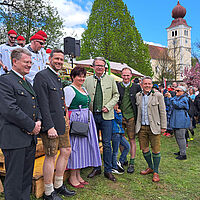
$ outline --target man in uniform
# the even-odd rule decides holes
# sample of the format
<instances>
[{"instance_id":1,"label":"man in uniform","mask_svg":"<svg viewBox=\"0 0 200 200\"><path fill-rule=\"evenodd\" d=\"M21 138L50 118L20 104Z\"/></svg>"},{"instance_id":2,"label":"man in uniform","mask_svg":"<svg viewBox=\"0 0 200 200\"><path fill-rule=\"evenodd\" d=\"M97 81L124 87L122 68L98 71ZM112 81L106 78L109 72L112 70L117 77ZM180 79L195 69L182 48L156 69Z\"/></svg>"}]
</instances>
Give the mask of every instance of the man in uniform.
<instances>
[{"instance_id":1,"label":"man in uniform","mask_svg":"<svg viewBox=\"0 0 200 200\"><path fill-rule=\"evenodd\" d=\"M46 64L48 61L48 56L45 49L44 50L44 45L39 52L40 55L44 66L46 66ZM36 33L37 34L41 35L44 39L44 43L45 45L47 38L47 34L43 31L41 30Z\"/></svg>"},{"instance_id":2,"label":"man in uniform","mask_svg":"<svg viewBox=\"0 0 200 200\"><path fill-rule=\"evenodd\" d=\"M97 132L101 131L102 140L103 148L104 172L105 177L112 181L116 181L116 180L112 173L112 153L111 148L112 126L112 119L114 119L114 111L113 107L118 101L119 95L116 83L113 77L105 74L105 67L106 63L105 59L101 57L94 58L93 64L95 72L94 76L89 76L91 77L86 78L84 85L89 94L91 98L90 109L93 113L95 122L97 127ZM96 175L101 174L101 169L102 168L98 167L93 169L93 170L88 176L90 179Z\"/></svg>"},{"instance_id":3,"label":"man in uniform","mask_svg":"<svg viewBox=\"0 0 200 200\"><path fill-rule=\"evenodd\" d=\"M29 82L33 85L33 80L36 74L40 71L44 69L45 69L45 67L43 63L42 59L39 52L44 45L44 39L41 35L35 34L30 38L31 44L26 47L30 52L32 55L32 66L30 72L26 77Z\"/></svg>"},{"instance_id":4,"label":"man in uniform","mask_svg":"<svg viewBox=\"0 0 200 200\"><path fill-rule=\"evenodd\" d=\"M152 89L153 86L151 77L144 77L141 82L142 92L137 93L136 98L136 103L138 110L136 126L136 133L138 133L140 148L147 163L149 167L145 170L140 172L141 175L145 175L153 173L153 177L152 181L159 182L160 180L158 172L159 164L161 159L160 148L160 141L161 133L165 132L167 127L166 110L163 95L159 92L154 92ZM151 153L149 147L149 143L151 144L152 154ZM153 161L151 160L153 155Z\"/></svg>"},{"instance_id":5,"label":"man in uniform","mask_svg":"<svg viewBox=\"0 0 200 200\"><path fill-rule=\"evenodd\" d=\"M136 99L136 94L141 91L141 89L139 85L131 82L132 74L132 70L126 67L122 69L122 73L121 76L123 80L123 82L117 84L120 95L119 102L119 106L122 111L123 116L122 125L125 131L126 131L129 138L130 146L130 152L131 156L129 166L127 170L128 173L133 173L134 171L134 161L136 153L136 149L135 130L135 120L137 116ZM123 163L117 162L118 166L122 171L123 169Z\"/></svg>"},{"instance_id":6,"label":"man in uniform","mask_svg":"<svg viewBox=\"0 0 200 200\"><path fill-rule=\"evenodd\" d=\"M32 183L32 179L35 156L36 142L36 135L40 132L41 126L41 118L36 99L36 95L31 85L24 77L25 75L29 73L31 66L31 55L26 49L18 48L13 50L11 54L12 66L13 64L12 70L7 74L2 75L0 78L0 139L0 147L2 150L5 157L6 176L4 183L5 200L30 200L30 195Z\"/></svg>"},{"instance_id":7,"label":"man in uniform","mask_svg":"<svg viewBox=\"0 0 200 200\"><path fill-rule=\"evenodd\" d=\"M50 65L48 68L37 73L34 80L34 88L37 95L40 109L43 120L41 137L42 139L45 151L45 160L43 165L44 185L45 192L44 197L45 200L63 200L59 195L70 196L76 195L74 191L69 191L63 183L63 177L71 151L71 147L69 137L69 132L68 127L69 121L67 113L65 122L65 113L64 96L62 84L58 72L63 67L64 61L64 53L60 50L53 50L50 55L49 59ZM57 159L55 175L54 182L53 186L53 182L55 161L57 156L58 147L59 147L60 153Z\"/></svg>"},{"instance_id":8,"label":"man in uniform","mask_svg":"<svg viewBox=\"0 0 200 200\"><path fill-rule=\"evenodd\" d=\"M17 37L17 33L13 30L9 30L11 31L8 31L8 39L7 43L0 45L0 75L5 73L11 70L12 66L11 61L11 54L12 50L17 49L15 48L19 48L19 47L15 42Z\"/></svg>"},{"instance_id":9,"label":"man in uniform","mask_svg":"<svg viewBox=\"0 0 200 200\"><path fill-rule=\"evenodd\" d=\"M26 43L25 38L23 36L19 35L17 38L17 44L22 47L24 47Z\"/></svg>"}]
</instances>

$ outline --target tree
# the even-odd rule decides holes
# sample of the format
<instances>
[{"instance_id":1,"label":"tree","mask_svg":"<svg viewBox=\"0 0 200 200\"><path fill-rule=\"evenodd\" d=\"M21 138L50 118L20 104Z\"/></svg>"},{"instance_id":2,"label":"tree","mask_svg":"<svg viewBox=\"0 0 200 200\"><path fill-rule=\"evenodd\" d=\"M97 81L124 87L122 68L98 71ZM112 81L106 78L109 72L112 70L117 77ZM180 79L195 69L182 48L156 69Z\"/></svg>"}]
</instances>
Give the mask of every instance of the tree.
<instances>
[{"instance_id":1,"label":"tree","mask_svg":"<svg viewBox=\"0 0 200 200\"><path fill-rule=\"evenodd\" d=\"M135 25L134 18L130 14L126 6L122 0L95 0L93 4L92 10L88 21L87 22L87 28L82 35L81 46L81 57L78 59L87 59L91 57L102 56L111 61L113 61L127 64L131 67L146 75L152 76L152 71L150 61L150 57L148 47L148 45L144 44L140 34L137 29Z\"/></svg>"},{"instance_id":2,"label":"tree","mask_svg":"<svg viewBox=\"0 0 200 200\"><path fill-rule=\"evenodd\" d=\"M200 64L197 62L195 67L191 67L189 70L189 68L185 68L184 73L185 78L183 80L188 86L192 86L195 87L200 88Z\"/></svg>"},{"instance_id":3,"label":"tree","mask_svg":"<svg viewBox=\"0 0 200 200\"><path fill-rule=\"evenodd\" d=\"M182 70L181 66L182 67L179 63L178 65L179 61L179 60L183 59L179 57L181 57L180 51L181 53L181 48L179 44L179 41L176 39L174 39L173 41L173 45L170 49L169 47L169 57L171 58L172 62L172 64L171 69L174 75L174 80L177 81L178 77L180 77L182 75L183 71L180 70Z\"/></svg>"},{"instance_id":4,"label":"tree","mask_svg":"<svg viewBox=\"0 0 200 200\"><path fill-rule=\"evenodd\" d=\"M16 0L6 1L0 2L0 27L2 30L3 34L0 35L2 42L5 38L5 33L11 29L15 29L18 34L22 34L26 39L27 44L31 36L41 29L45 31L48 35L47 44L50 48L56 46L59 42L62 35L63 22L62 18L58 15L58 11L53 7L45 0L31 0L33 1L25 0L20 1Z\"/></svg>"},{"instance_id":5,"label":"tree","mask_svg":"<svg viewBox=\"0 0 200 200\"><path fill-rule=\"evenodd\" d=\"M166 79L168 81L174 80L175 76L173 69L173 61L170 56L169 54L169 50L166 48L164 48L162 52L161 51L159 57L158 55L157 63L157 67L156 67L154 76L157 81L163 83L164 79Z\"/></svg>"}]
</instances>

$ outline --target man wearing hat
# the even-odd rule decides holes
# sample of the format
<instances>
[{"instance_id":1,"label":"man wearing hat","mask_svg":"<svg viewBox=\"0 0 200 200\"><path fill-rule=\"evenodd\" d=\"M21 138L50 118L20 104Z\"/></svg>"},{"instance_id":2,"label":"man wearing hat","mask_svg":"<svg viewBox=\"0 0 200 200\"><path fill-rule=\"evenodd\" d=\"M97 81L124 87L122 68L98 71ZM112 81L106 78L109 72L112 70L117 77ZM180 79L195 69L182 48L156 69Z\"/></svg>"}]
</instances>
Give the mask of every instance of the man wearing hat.
<instances>
[{"instance_id":1,"label":"man wearing hat","mask_svg":"<svg viewBox=\"0 0 200 200\"><path fill-rule=\"evenodd\" d=\"M17 33L13 30L9 30L11 31L8 31L8 41L4 44L0 45L0 75L5 73L11 70L12 66L10 57L12 50L17 49L15 48L19 48L19 47L15 42L17 37Z\"/></svg>"},{"instance_id":2,"label":"man wearing hat","mask_svg":"<svg viewBox=\"0 0 200 200\"><path fill-rule=\"evenodd\" d=\"M43 65L45 66L48 61L48 57L50 56L47 55L45 50L43 46L39 52L41 56L42 62L43 60ZM44 39L45 43L47 39L47 34L43 31L41 30L36 33L37 34L41 35Z\"/></svg>"},{"instance_id":3,"label":"man wearing hat","mask_svg":"<svg viewBox=\"0 0 200 200\"><path fill-rule=\"evenodd\" d=\"M17 37L17 44L22 47L24 47L26 43L26 42L24 37L20 35L20 36Z\"/></svg>"},{"instance_id":4,"label":"man wearing hat","mask_svg":"<svg viewBox=\"0 0 200 200\"><path fill-rule=\"evenodd\" d=\"M41 35L35 34L30 38L31 44L26 47L30 52L32 55L32 66L29 74L26 75L27 80L33 85L33 80L36 74L40 71L46 68L42 60L41 56L39 52L44 45L45 40L44 39Z\"/></svg>"}]
</instances>

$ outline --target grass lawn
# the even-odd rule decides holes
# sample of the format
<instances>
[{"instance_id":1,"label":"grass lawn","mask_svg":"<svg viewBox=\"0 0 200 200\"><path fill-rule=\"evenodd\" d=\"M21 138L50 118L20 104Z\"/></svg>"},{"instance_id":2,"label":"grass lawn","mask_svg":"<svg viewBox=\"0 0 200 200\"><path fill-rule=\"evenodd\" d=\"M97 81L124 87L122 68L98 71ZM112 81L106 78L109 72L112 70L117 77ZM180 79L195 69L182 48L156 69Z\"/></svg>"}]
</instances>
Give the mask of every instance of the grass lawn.
<instances>
[{"instance_id":1,"label":"grass lawn","mask_svg":"<svg viewBox=\"0 0 200 200\"><path fill-rule=\"evenodd\" d=\"M175 159L176 156L172 153L179 151L174 137L170 138L163 136L161 141L162 143L160 170L160 175L161 181L158 183L152 183L152 174L144 176L140 175L140 171L147 167L146 163L140 150L139 151L138 140L137 143L137 153L135 161L135 172L131 174L124 173L123 175L115 175L117 179L116 184L104 178L103 174L94 178L88 181L90 184L83 189L74 189L77 191L77 195L69 199L74 200L141 200L154 200L158 199L165 200L200 200L200 129L200 125L195 131L195 137L194 141L189 141L189 147L187 150L187 155L188 159L184 161L180 161ZM92 169L83 169L82 172L82 176L84 179L91 170ZM0 200L4 199L2 195L0 195ZM73 189L71 186L67 185L69 189ZM32 200L36 199L32 197ZM62 198L67 200L68 198Z\"/></svg>"}]
</instances>

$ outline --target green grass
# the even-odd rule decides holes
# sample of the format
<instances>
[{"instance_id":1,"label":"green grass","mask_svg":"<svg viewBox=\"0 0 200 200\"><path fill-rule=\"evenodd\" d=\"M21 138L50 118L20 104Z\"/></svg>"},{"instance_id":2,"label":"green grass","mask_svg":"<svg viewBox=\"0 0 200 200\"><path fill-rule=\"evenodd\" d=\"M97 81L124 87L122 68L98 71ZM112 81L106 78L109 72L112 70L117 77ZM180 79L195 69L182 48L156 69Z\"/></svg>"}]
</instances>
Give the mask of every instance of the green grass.
<instances>
[{"instance_id":1,"label":"green grass","mask_svg":"<svg viewBox=\"0 0 200 200\"><path fill-rule=\"evenodd\" d=\"M135 161L135 172L132 174L115 175L117 179L116 184L104 178L103 174L94 178L88 181L90 184L83 189L76 189L77 195L71 198L62 198L65 200L69 199L74 200L158 200L200 200L200 130L199 126L195 131L195 137L194 141L189 141L189 147L187 150L187 155L188 159L184 161L180 161L175 159L175 155L172 153L178 151L178 148L174 138L168 138L163 135L161 140L162 144L160 170L160 175L161 181L158 183L152 183L152 174L144 176L140 175L140 171L147 167L146 163L140 150L139 151L138 140L137 143L137 153ZM83 169L82 172L82 177L86 179L87 175L92 169ZM73 188L66 183L68 188L73 189ZM3 196L1 194L0 200L3 200ZM36 199L32 197L32 200Z\"/></svg>"}]
</instances>

